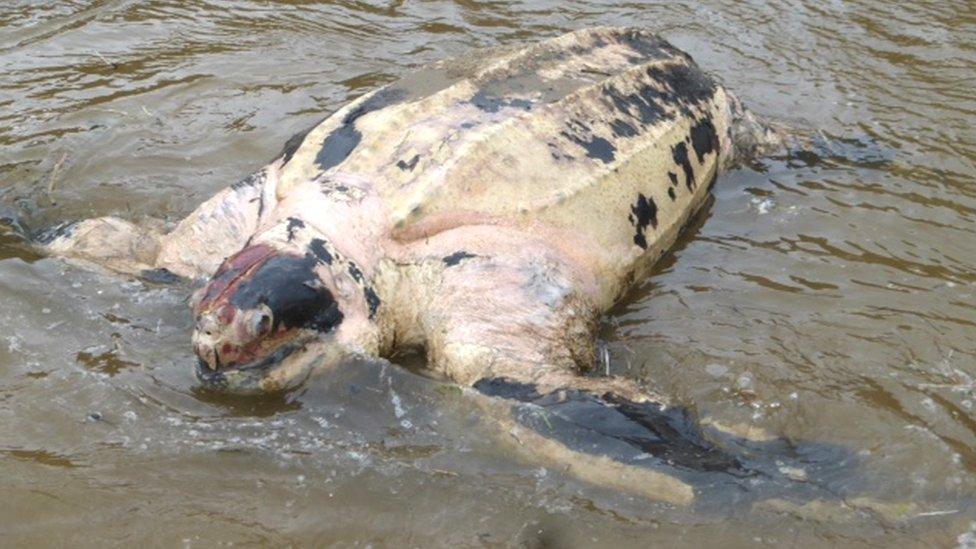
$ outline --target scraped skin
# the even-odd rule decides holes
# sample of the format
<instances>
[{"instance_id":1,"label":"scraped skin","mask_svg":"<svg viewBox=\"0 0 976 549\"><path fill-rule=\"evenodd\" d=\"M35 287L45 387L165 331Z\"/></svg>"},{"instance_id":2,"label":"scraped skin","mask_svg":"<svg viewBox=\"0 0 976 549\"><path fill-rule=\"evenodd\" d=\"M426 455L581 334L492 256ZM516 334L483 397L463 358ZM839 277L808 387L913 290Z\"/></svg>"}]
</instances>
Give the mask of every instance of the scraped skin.
<instances>
[{"instance_id":1,"label":"scraped skin","mask_svg":"<svg viewBox=\"0 0 976 549\"><path fill-rule=\"evenodd\" d=\"M268 391L295 386L316 369L344 354L387 356L403 348L425 348L432 370L484 395L522 402L566 397L560 411L594 410L604 420L591 428L686 467L736 468L693 434L687 441L660 396L649 394L631 380L583 376L592 366L597 319L635 282L642 279L705 200L721 172L783 147L785 136L760 122L730 93L701 71L687 54L649 33L634 29L597 28L575 32L525 47L500 49L434 65L358 99L289 142L281 156L254 177L217 195L167 234L143 232L119 220L92 220L54 239L48 249L128 272L160 268L185 277L215 276L191 301L197 324L193 340L202 382L235 391ZM569 464L578 477L606 484L610 478L637 478L632 467L582 455L553 435L546 444L531 445L544 457ZM688 503L691 493L677 484L670 501Z\"/></svg>"}]
</instances>

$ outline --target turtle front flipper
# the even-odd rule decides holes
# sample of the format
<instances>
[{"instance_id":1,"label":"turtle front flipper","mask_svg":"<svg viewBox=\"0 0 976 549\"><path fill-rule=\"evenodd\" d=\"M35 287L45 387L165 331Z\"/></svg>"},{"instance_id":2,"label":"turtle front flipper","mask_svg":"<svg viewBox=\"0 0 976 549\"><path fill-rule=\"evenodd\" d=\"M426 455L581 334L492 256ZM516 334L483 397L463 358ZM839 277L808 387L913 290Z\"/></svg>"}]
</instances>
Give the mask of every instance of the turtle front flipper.
<instances>
[{"instance_id":1,"label":"turtle front flipper","mask_svg":"<svg viewBox=\"0 0 976 549\"><path fill-rule=\"evenodd\" d=\"M176 225L171 231L165 232L161 221L146 223L141 226L116 217L103 217L61 224L41 231L33 237L32 241L46 253L79 260L118 272L138 275L154 281L167 281L175 277L198 279L211 275L225 258L240 250L256 231L261 221L269 215L275 203L275 186L279 161L268 166L213 196Z\"/></svg>"},{"instance_id":2,"label":"turtle front flipper","mask_svg":"<svg viewBox=\"0 0 976 549\"><path fill-rule=\"evenodd\" d=\"M589 484L679 506L693 505L697 496L695 488L671 470L643 461L649 454L639 451L630 453L635 459L626 460L614 443L621 441L605 435L608 430L617 430L615 434L637 440L650 440L655 437L633 431L628 434L621 430L622 424L612 418L604 427L597 424L607 419L604 413L592 418L587 417L589 412L600 411L601 404L590 395L574 390L554 392L540 397L539 401L512 401L513 393L493 394L493 390L500 388L497 378L477 383L471 394L497 430L497 440L506 450L523 459L555 471L560 471ZM521 393L522 397L537 394L530 388L531 393ZM580 421L589 426L580 427Z\"/></svg>"},{"instance_id":3,"label":"turtle front flipper","mask_svg":"<svg viewBox=\"0 0 976 549\"><path fill-rule=\"evenodd\" d=\"M627 380L592 378L581 380L567 380L568 388L539 393L534 386L503 378L485 378L472 385L481 394L514 400L513 416L518 423L560 443L575 451L616 457L620 461L653 459L657 462L691 471L720 472L743 476L751 474L736 458L708 441L699 430L696 418L684 408L668 406L649 394L634 396L638 389L634 386L627 387L630 397L617 394L621 385L630 385Z\"/></svg>"},{"instance_id":4,"label":"turtle front flipper","mask_svg":"<svg viewBox=\"0 0 976 549\"><path fill-rule=\"evenodd\" d=\"M46 253L83 261L118 272L137 274L154 271L160 242L161 232L139 227L130 222L114 217L101 217L70 223L64 223L45 230L36 235L34 240Z\"/></svg>"}]
</instances>

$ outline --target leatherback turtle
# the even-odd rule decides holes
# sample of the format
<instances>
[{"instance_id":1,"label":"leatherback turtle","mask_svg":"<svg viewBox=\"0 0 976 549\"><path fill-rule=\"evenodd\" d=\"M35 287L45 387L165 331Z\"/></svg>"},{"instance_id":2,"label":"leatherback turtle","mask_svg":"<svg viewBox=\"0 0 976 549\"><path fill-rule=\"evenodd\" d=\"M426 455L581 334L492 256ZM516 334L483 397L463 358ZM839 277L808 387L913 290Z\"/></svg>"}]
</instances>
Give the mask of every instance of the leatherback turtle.
<instances>
[{"instance_id":1,"label":"leatherback turtle","mask_svg":"<svg viewBox=\"0 0 976 549\"><path fill-rule=\"evenodd\" d=\"M431 370L457 383L496 396L531 401L564 389L635 419L648 394L630 380L582 375L594 365L595 330L601 314L647 273L706 199L721 172L783 145L783 135L757 120L730 92L706 74L685 53L648 31L628 28L595 28L574 32L525 47L502 48L429 66L357 99L289 141L274 161L208 200L165 235L112 217L83 221L52 232L45 241L49 251L132 273L166 273L209 281L190 299L196 325L192 340L202 383L239 391L276 390L295 386L333 354L384 356L406 348L424 349Z\"/></svg>"}]
</instances>

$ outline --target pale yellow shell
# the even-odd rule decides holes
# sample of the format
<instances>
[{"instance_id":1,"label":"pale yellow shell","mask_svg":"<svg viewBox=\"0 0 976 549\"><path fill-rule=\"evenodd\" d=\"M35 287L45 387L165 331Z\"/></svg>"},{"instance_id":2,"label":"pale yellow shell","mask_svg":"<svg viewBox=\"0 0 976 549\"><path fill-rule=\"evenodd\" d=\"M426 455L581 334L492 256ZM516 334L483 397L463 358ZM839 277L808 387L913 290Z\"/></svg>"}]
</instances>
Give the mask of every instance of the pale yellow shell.
<instances>
[{"instance_id":1,"label":"pale yellow shell","mask_svg":"<svg viewBox=\"0 0 976 549\"><path fill-rule=\"evenodd\" d=\"M354 101L319 124L306 135L281 171L277 194L283 199L294 186L319 178L324 186L352 177L367 183L379 197L389 219L389 237L406 243L456 227L475 224L500 224L530 227L539 234L552 234L553 246L565 249L608 279L601 292L610 301L625 286L621 281L638 277L673 241L678 231L703 200L725 156L729 156L733 101L723 88L704 75L687 55L650 33L636 29L600 28L579 31L519 49L497 49L468 58L434 65ZM707 143L693 142L693 127L707 124Z\"/></svg>"}]
</instances>

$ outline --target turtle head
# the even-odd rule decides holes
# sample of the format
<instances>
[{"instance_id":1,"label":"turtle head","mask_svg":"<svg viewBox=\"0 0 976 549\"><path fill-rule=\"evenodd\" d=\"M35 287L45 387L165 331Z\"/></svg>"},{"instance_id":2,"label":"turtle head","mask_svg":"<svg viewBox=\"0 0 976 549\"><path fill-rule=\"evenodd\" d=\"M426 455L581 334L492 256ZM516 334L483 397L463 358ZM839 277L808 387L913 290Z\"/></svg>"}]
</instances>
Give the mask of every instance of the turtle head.
<instances>
[{"instance_id":1,"label":"turtle head","mask_svg":"<svg viewBox=\"0 0 976 549\"><path fill-rule=\"evenodd\" d=\"M226 259L210 281L192 297L191 304L196 323L192 340L194 351L198 358L197 377L207 386L238 392L258 392L285 389L300 383L328 346L328 340L344 319L333 293L323 281L328 269L313 252L282 251L266 244L256 244L245 248Z\"/></svg>"},{"instance_id":2,"label":"turtle head","mask_svg":"<svg viewBox=\"0 0 976 549\"><path fill-rule=\"evenodd\" d=\"M744 106L738 98L726 91L729 103L729 129L730 147L729 154L725 154L725 162L724 169L730 169L756 162L767 156L785 152L790 143L791 139L785 130L762 120Z\"/></svg>"}]
</instances>

